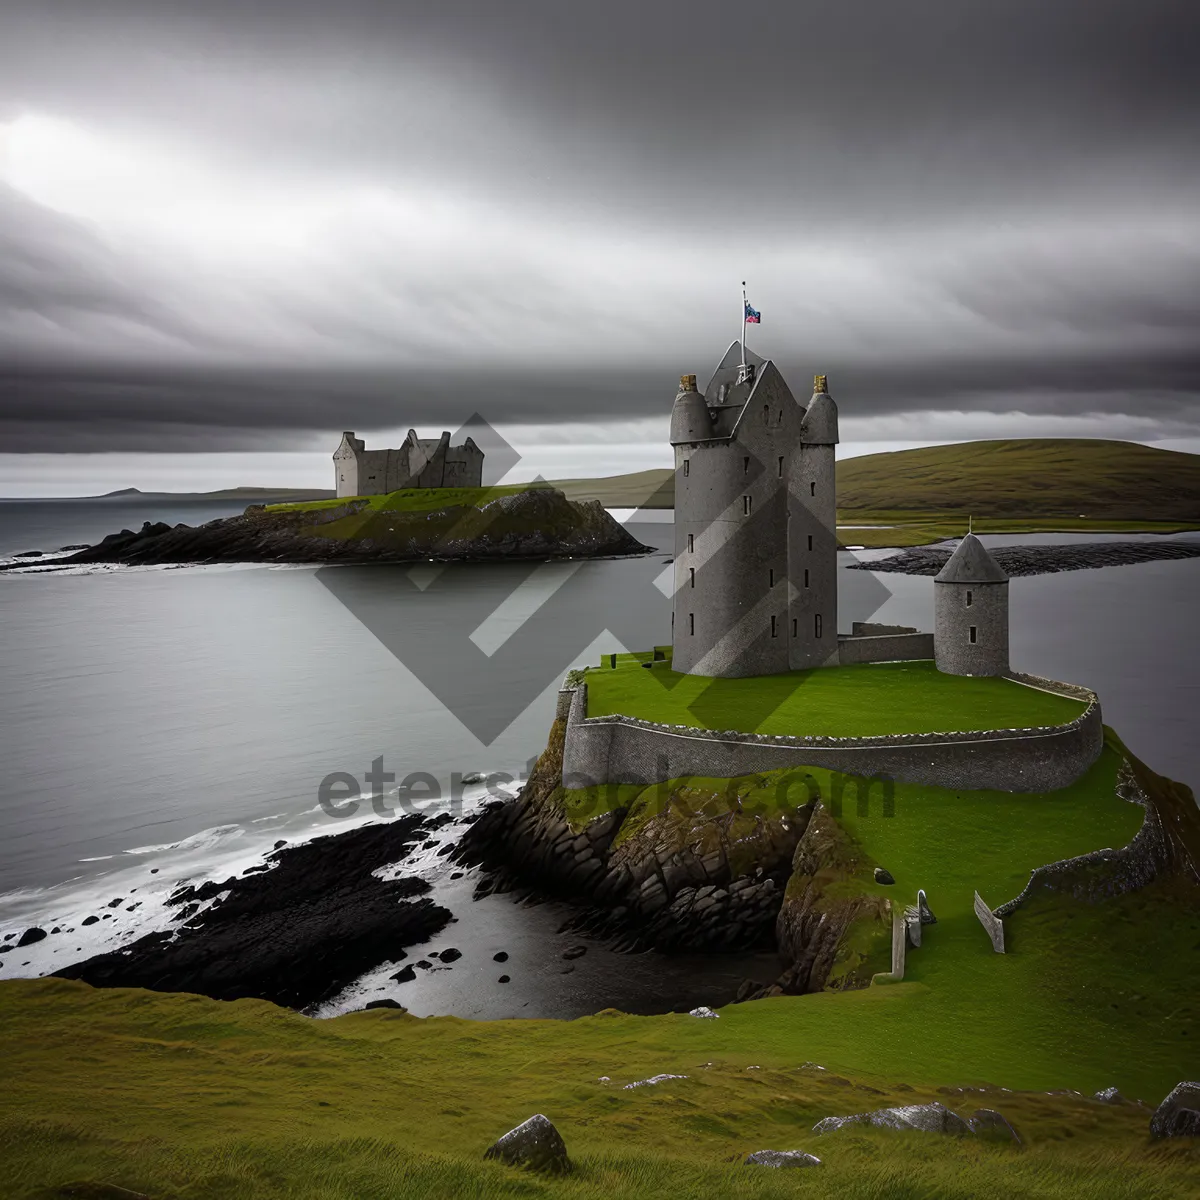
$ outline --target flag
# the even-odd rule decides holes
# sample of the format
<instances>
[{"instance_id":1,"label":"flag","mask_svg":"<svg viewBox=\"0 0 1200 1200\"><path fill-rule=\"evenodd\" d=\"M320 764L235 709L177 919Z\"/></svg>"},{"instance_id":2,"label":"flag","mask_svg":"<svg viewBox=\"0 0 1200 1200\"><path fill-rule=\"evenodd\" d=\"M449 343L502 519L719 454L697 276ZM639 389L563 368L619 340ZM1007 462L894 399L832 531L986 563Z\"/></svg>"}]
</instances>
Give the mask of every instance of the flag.
<instances>
[{"instance_id":1,"label":"flag","mask_svg":"<svg viewBox=\"0 0 1200 1200\"><path fill-rule=\"evenodd\" d=\"M745 303L744 323L748 324L752 323L756 324L761 323L761 313L753 308L747 303Z\"/></svg>"}]
</instances>

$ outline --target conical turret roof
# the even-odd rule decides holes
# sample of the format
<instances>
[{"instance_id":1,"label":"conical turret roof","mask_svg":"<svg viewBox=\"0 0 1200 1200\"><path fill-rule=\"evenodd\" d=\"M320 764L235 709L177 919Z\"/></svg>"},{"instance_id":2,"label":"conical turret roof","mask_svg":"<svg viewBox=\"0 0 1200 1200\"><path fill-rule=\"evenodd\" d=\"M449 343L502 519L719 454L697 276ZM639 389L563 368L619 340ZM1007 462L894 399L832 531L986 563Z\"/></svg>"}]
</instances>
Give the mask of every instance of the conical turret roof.
<instances>
[{"instance_id":1,"label":"conical turret roof","mask_svg":"<svg viewBox=\"0 0 1200 1200\"><path fill-rule=\"evenodd\" d=\"M935 578L935 582L945 582L967 584L1003 583L1008 581L1008 576L996 562L985 547L973 533L967 533L945 565Z\"/></svg>"}]
</instances>

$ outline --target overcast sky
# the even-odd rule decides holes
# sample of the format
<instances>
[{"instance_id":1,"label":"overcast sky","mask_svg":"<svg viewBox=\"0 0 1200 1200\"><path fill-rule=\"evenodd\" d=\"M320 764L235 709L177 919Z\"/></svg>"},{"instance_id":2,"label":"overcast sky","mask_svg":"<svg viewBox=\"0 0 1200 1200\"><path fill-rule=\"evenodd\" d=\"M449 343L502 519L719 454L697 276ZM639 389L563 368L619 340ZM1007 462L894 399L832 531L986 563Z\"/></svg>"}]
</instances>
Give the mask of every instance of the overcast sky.
<instances>
[{"instance_id":1,"label":"overcast sky","mask_svg":"<svg viewBox=\"0 0 1200 1200\"><path fill-rule=\"evenodd\" d=\"M77 455L103 453L162 472L250 450L318 463L336 432L456 427L476 411L545 453L547 474L668 463L660 432L681 371L708 372L739 328L741 278L764 317L751 339L805 393L812 372L828 372L853 446L1034 434L1126 437L1200 447L1200 92L1194 74L1200 7L1185 0L821 0L604 0L322 0L7 0L0 11L0 492L28 491L21 478L88 474Z\"/></svg>"}]
</instances>

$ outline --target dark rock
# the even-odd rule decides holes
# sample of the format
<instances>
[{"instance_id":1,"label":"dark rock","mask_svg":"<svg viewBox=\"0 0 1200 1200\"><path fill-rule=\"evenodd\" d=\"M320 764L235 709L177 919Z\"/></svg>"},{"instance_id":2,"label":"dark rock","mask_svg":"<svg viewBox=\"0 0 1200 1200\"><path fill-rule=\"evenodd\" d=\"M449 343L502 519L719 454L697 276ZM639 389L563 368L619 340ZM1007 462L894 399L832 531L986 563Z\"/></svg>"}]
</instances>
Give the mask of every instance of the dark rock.
<instances>
[{"instance_id":1,"label":"dark rock","mask_svg":"<svg viewBox=\"0 0 1200 1200\"><path fill-rule=\"evenodd\" d=\"M89 926L98 922L100 918L95 915L88 915L81 923L82 926Z\"/></svg>"},{"instance_id":2,"label":"dark rock","mask_svg":"<svg viewBox=\"0 0 1200 1200\"><path fill-rule=\"evenodd\" d=\"M66 545L59 548L60 552L70 552L89 549L90 547L86 544L73 544L69 545Z\"/></svg>"},{"instance_id":3,"label":"dark rock","mask_svg":"<svg viewBox=\"0 0 1200 1200\"><path fill-rule=\"evenodd\" d=\"M448 843L440 848L437 852L437 856L444 856L452 852L454 848L453 843Z\"/></svg>"},{"instance_id":4,"label":"dark rock","mask_svg":"<svg viewBox=\"0 0 1200 1200\"><path fill-rule=\"evenodd\" d=\"M408 1011L398 1002L391 998L381 998L369 1002L364 1006L364 1010L381 1009L394 1009L402 1011Z\"/></svg>"},{"instance_id":5,"label":"dark rock","mask_svg":"<svg viewBox=\"0 0 1200 1200\"><path fill-rule=\"evenodd\" d=\"M506 984L510 982L510 976L506 974L499 977L497 982Z\"/></svg>"},{"instance_id":6,"label":"dark rock","mask_svg":"<svg viewBox=\"0 0 1200 1200\"><path fill-rule=\"evenodd\" d=\"M504 951L500 951L493 955L493 960L502 963L507 961L509 957L508 953Z\"/></svg>"},{"instance_id":7,"label":"dark rock","mask_svg":"<svg viewBox=\"0 0 1200 1200\"><path fill-rule=\"evenodd\" d=\"M427 970L432 968L432 963L427 960L423 959L418 961L415 965L418 969L422 969Z\"/></svg>"},{"instance_id":8,"label":"dark rock","mask_svg":"<svg viewBox=\"0 0 1200 1200\"><path fill-rule=\"evenodd\" d=\"M464 876L464 872L460 871L455 871L451 873L450 878L452 880L456 880L461 878Z\"/></svg>"},{"instance_id":9,"label":"dark rock","mask_svg":"<svg viewBox=\"0 0 1200 1200\"><path fill-rule=\"evenodd\" d=\"M61 932L61 927L55 925L50 931L51 935Z\"/></svg>"},{"instance_id":10,"label":"dark rock","mask_svg":"<svg viewBox=\"0 0 1200 1200\"><path fill-rule=\"evenodd\" d=\"M563 952L561 958L568 960L572 960L580 957L587 953L587 947L584 945L576 945Z\"/></svg>"},{"instance_id":11,"label":"dark rock","mask_svg":"<svg viewBox=\"0 0 1200 1200\"><path fill-rule=\"evenodd\" d=\"M24 931L16 944L17 947L22 947L39 942L47 937L47 932L38 927L30 927Z\"/></svg>"},{"instance_id":12,"label":"dark rock","mask_svg":"<svg viewBox=\"0 0 1200 1200\"><path fill-rule=\"evenodd\" d=\"M441 952L440 957L441 962L446 963L453 962L462 957L462 952L456 948L451 947L446 949Z\"/></svg>"},{"instance_id":13,"label":"dark rock","mask_svg":"<svg viewBox=\"0 0 1200 1200\"><path fill-rule=\"evenodd\" d=\"M945 1133L960 1136L969 1134L970 1128L964 1120L938 1102L932 1102L927 1104L893 1107L839 1117L829 1117L817 1122L813 1128L815 1132L822 1134L839 1130L849 1125L862 1124L905 1131L910 1130Z\"/></svg>"},{"instance_id":14,"label":"dark rock","mask_svg":"<svg viewBox=\"0 0 1200 1200\"><path fill-rule=\"evenodd\" d=\"M1193 541L1176 542L1132 542L1078 543L1068 546L1012 546L996 548L990 553L1009 577L1130 564L1165 559L1182 559L1200 556L1200 543ZM905 573L915 575L936 575L946 563L951 552L941 547L917 547L872 562L851 564L852 569Z\"/></svg>"},{"instance_id":15,"label":"dark rock","mask_svg":"<svg viewBox=\"0 0 1200 1200\"><path fill-rule=\"evenodd\" d=\"M16 945L15 944L11 945L0 947L0 954L5 953L11 952L16 949Z\"/></svg>"},{"instance_id":16,"label":"dark rock","mask_svg":"<svg viewBox=\"0 0 1200 1200\"><path fill-rule=\"evenodd\" d=\"M816 1166L821 1164L821 1159L805 1152L794 1150L761 1150L751 1153L744 1161L744 1165L759 1165L774 1168L792 1168Z\"/></svg>"},{"instance_id":17,"label":"dark rock","mask_svg":"<svg viewBox=\"0 0 1200 1200\"><path fill-rule=\"evenodd\" d=\"M1021 1139L1012 1125L998 1111L987 1109L979 1109L969 1118L967 1123L972 1133L992 1140L1010 1142L1020 1145Z\"/></svg>"},{"instance_id":18,"label":"dark rock","mask_svg":"<svg viewBox=\"0 0 1200 1200\"><path fill-rule=\"evenodd\" d=\"M415 980L415 970L413 964L408 964L399 971L391 976L392 980L401 983L409 982Z\"/></svg>"},{"instance_id":19,"label":"dark rock","mask_svg":"<svg viewBox=\"0 0 1200 1200\"><path fill-rule=\"evenodd\" d=\"M20 552L13 554L12 557L17 558L34 558L43 556L44 552L40 550L29 550L31 551Z\"/></svg>"},{"instance_id":20,"label":"dark rock","mask_svg":"<svg viewBox=\"0 0 1200 1200\"><path fill-rule=\"evenodd\" d=\"M286 839L280 839L275 842L273 846L273 850L277 850L287 845Z\"/></svg>"},{"instance_id":21,"label":"dark rock","mask_svg":"<svg viewBox=\"0 0 1200 1200\"><path fill-rule=\"evenodd\" d=\"M917 908L921 925L929 925L937 923L937 919L929 907L924 890L925 889L918 889L917 902Z\"/></svg>"},{"instance_id":22,"label":"dark rock","mask_svg":"<svg viewBox=\"0 0 1200 1200\"><path fill-rule=\"evenodd\" d=\"M1185 1081L1178 1084L1156 1109L1150 1121L1150 1134L1154 1137L1200 1136L1200 1082Z\"/></svg>"},{"instance_id":23,"label":"dark rock","mask_svg":"<svg viewBox=\"0 0 1200 1200\"><path fill-rule=\"evenodd\" d=\"M891 873L883 867L876 867L874 871L874 878L876 882L882 885L893 885L895 880Z\"/></svg>"},{"instance_id":24,"label":"dark rock","mask_svg":"<svg viewBox=\"0 0 1200 1200\"><path fill-rule=\"evenodd\" d=\"M95 985L198 993L226 1001L249 996L300 1009L324 1001L382 963L395 960L400 950L438 935L452 915L425 897L430 885L412 877L381 881L373 873L408 856L422 832L419 817L401 817L275 851L272 871L178 890L171 898L173 904L198 904L227 892L225 899L167 930L145 935L120 950L98 955L56 973Z\"/></svg>"},{"instance_id":25,"label":"dark rock","mask_svg":"<svg viewBox=\"0 0 1200 1200\"><path fill-rule=\"evenodd\" d=\"M571 1168L564 1142L552 1123L544 1115L536 1114L498 1139L485 1153L486 1159L497 1159L509 1165L556 1174L567 1173Z\"/></svg>"},{"instance_id":26,"label":"dark rock","mask_svg":"<svg viewBox=\"0 0 1200 1200\"><path fill-rule=\"evenodd\" d=\"M124 898L118 897L110 901L108 905L110 909L119 907L123 902Z\"/></svg>"},{"instance_id":27,"label":"dark rock","mask_svg":"<svg viewBox=\"0 0 1200 1200\"><path fill-rule=\"evenodd\" d=\"M159 868L151 868L150 871L151 874L156 874L159 872Z\"/></svg>"}]
</instances>

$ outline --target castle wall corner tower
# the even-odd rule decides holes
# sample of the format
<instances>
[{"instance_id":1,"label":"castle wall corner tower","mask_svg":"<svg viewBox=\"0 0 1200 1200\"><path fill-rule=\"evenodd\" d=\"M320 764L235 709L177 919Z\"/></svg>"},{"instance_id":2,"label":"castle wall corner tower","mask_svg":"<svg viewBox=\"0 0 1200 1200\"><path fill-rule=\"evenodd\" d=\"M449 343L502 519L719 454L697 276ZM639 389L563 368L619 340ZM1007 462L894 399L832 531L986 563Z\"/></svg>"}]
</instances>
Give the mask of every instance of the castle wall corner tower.
<instances>
[{"instance_id":1,"label":"castle wall corner tower","mask_svg":"<svg viewBox=\"0 0 1200 1200\"><path fill-rule=\"evenodd\" d=\"M1009 670L1009 644L1008 577L973 533L967 533L934 581L935 628L934 633L936 669L947 674L986 676L1006 674Z\"/></svg>"}]
</instances>

